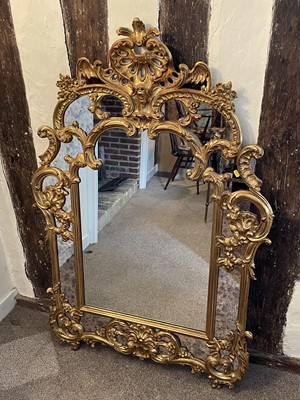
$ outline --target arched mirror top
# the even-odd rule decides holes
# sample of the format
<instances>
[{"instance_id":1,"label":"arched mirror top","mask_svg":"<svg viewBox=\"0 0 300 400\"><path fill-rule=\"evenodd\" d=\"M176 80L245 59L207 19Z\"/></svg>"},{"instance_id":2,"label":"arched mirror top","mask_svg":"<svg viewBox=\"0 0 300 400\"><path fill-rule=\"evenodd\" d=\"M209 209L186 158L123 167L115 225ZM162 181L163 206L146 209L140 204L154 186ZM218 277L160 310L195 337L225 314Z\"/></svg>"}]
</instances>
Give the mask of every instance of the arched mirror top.
<instances>
[{"instance_id":1,"label":"arched mirror top","mask_svg":"<svg viewBox=\"0 0 300 400\"><path fill-rule=\"evenodd\" d=\"M145 29L144 23L136 17L133 22L133 30L126 28L119 28L116 32L124 37L114 42L109 53L109 67L103 67L101 61L90 62L87 58L79 58L76 70L76 79L61 75L57 84L59 88L58 101L53 118L55 134L49 127L44 126L39 129L39 136L52 138L48 150L40 157L43 165L49 165L59 152L60 142L72 141L73 135L79 139L83 147L83 153L81 162L94 169L99 168L103 162L95 157L95 146L99 138L105 131L115 128L120 128L126 131L128 136L134 136L147 128L149 139L155 139L161 132L172 133L182 138L190 148L194 156L195 162L193 167L186 172L189 179L198 180L207 168L211 154L218 150L225 159L237 159L236 168L248 186L259 191L261 182L252 172L248 161L253 157L258 158L263 154L262 149L255 145L246 146L241 153L242 137L240 125L236 116L233 101L237 97L230 82L212 86L210 70L206 64L200 61L191 68L184 64L180 64L177 71L174 67L171 53L165 44L158 39L159 31L155 28ZM65 126L64 119L66 110L78 97L89 95L90 103L89 111L94 114L98 121L89 134L82 130L75 121L71 126ZM215 130L204 142L191 126L195 127L204 115L200 108L208 108L215 113L219 113L227 128ZM123 104L122 116L113 117L102 108L102 100L107 96L116 97ZM165 105L174 100L181 111L178 120L169 120L165 116Z\"/></svg>"}]
</instances>

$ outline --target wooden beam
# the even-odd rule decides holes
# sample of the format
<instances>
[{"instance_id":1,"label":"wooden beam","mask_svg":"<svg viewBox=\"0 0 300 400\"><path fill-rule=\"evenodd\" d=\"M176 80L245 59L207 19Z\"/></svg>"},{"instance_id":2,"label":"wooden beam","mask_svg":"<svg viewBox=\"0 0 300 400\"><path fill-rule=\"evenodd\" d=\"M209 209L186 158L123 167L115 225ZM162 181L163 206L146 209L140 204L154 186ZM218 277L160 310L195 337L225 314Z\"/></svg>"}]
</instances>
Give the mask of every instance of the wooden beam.
<instances>
[{"instance_id":1,"label":"wooden beam","mask_svg":"<svg viewBox=\"0 0 300 400\"><path fill-rule=\"evenodd\" d=\"M66 41L71 74L74 78L77 60L81 57L86 57L92 62L97 59L103 62L104 66L107 62L108 44L107 9L107 0L91 0L87 1L81 0L60 0L64 24Z\"/></svg>"},{"instance_id":2,"label":"wooden beam","mask_svg":"<svg viewBox=\"0 0 300 400\"><path fill-rule=\"evenodd\" d=\"M257 166L257 174L263 181L262 193L269 199L274 211L275 217L274 224L269 237L272 241L271 247L266 247L259 250L256 260L256 271L257 281L252 282L250 293L249 306L248 328L254 333L253 347L257 350L275 354L282 354L282 341L288 307L291 299L294 285L300 274L300 220L299 216L300 204L299 188L300 146L299 102L300 92L300 59L299 55L300 41L300 2L291 2L287 0L275 0L273 23L268 65L266 72L258 141L265 151L265 155Z\"/></svg>"},{"instance_id":3,"label":"wooden beam","mask_svg":"<svg viewBox=\"0 0 300 400\"><path fill-rule=\"evenodd\" d=\"M196 61L207 62L207 54L208 32L210 12L210 0L160 0L159 27L162 34L162 41L170 48L176 68L181 63L185 63L191 68Z\"/></svg>"},{"instance_id":4,"label":"wooden beam","mask_svg":"<svg viewBox=\"0 0 300 400\"><path fill-rule=\"evenodd\" d=\"M161 32L161 39L168 47L172 54L175 68L178 68L179 64L183 63L187 65L191 68L197 61L202 61L207 62L208 57L207 53L208 40L210 0L160 0L159 19L159 28ZM171 153L171 148L169 139L162 134L157 141L157 154L159 161L163 160L159 166L162 173L167 174L172 168L175 159ZM178 119L178 112L174 100L166 104L165 112L169 119Z\"/></svg>"},{"instance_id":5,"label":"wooden beam","mask_svg":"<svg viewBox=\"0 0 300 400\"><path fill-rule=\"evenodd\" d=\"M2 165L11 197L16 217L19 235L23 248L25 259L25 271L34 288L35 295L42 298L46 297L46 290L51 284L51 267L49 251L45 238L45 224L43 215L34 205L34 200L31 185L32 175L37 168L37 164L30 123L30 119L20 59L15 36L9 1L3 0L0 4L0 35L1 39L0 54L1 63L0 70L1 116L0 121L0 150ZM9 233L12 227L3 227Z\"/></svg>"}]
</instances>

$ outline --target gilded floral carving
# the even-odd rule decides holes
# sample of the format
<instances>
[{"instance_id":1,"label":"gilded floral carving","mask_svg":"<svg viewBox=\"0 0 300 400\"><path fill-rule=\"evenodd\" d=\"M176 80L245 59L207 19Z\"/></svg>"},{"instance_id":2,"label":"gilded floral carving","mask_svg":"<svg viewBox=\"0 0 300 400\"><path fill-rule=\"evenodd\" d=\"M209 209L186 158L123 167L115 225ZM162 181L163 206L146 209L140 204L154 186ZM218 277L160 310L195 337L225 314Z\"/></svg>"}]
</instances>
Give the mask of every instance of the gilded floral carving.
<instances>
[{"instance_id":1,"label":"gilded floral carving","mask_svg":"<svg viewBox=\"0 0 300 400\"><path fill-rule=\"evenodd\" d=\"M247 339L251 338L251 334L245 330L247 297L250 278L254 278L254 256L257 249L262 243L270 243L267 238L272 222L272 211L268 202L259 192L261 183L251 168L251 159L262 157L263 151L258 145L250 145L242 148L241 130L234 109L233 101L236 95L230 82L212 86L210 70L204 62L197 62L191 69L183 63L175 70L169 49L158 39L159 31L153 27L146 31L143 22L136 18L133 22L133 30L121 27L118 32L124 36L112 45L109 55L109 65L106 69L100 61L91 62L85 58L78 59L75 79L61 75L58 84L58 102L53 115L54 127L42 126L37 134L49 141L48 149L40 156L41 165L34 175L32 183L36 202L44 214L46 221L53 262L53 288L49 289L53 300L50 309L50 325L60 340L69 344L76 350L82 341L92 346L99 343L109 346L121 353L134 355L141 359L150 359L156 362L189 365L195 373L207 372L215 388L224 385L231 387L245 375L248 367ZM141 317L120 318L110 315L110 320L106 326L91 332L86 331L81 321L88 308L84 303L84 294L79 202L79 169L86 167L98 169L102 164L95 153L96 143L103 133L114 128L124 129L130 138L147 128L149 139L155 139L161 134L172 133L178 136L188 144L194 157L194 164L187 172L187 177L192 180L202 180L213 185L214 215L210 273L209 296L207 307L207 327L205 332L187 332L190 336L206 341L210 353L205 359L195 358L189 349L181 346L180 338L173 332L185 331L185 327L160 326L159 320L152 326L151 321ZM230 272L238 266L242 267L241 297L236 327L222 338L214 338L218 277L218 268L224 268ZM61 291L59 280L60 275L57 252L57 238L59 234L63 240L73 240L76 254L76 279L77 307L73 306ZM203 145L198 136L189 129L189 125L202 117L199 107L203 104L218 112L226 120L227 134L217 132ZM66 110L73 101L86 94L90 98L89 111L101 120L88 132L83 131L78 122L65 126L64 119ZM235 159L238 172L249 189L230 192L225 188L232 176L214 170L209 163L211 156L214 152L219 152L225 160ZM57 155L74 138L78 139L81 148L76 155L64 154L67 171L51 165ZM103 110L102 103L106 95L117 97L124 106L121 117L113 117ZM165 120L164 104L173 99L181 104L185 111L184 116L174 121ZM223 214L227 217L228 232L221 231ZM241 202L247 202L256 211L242 209ZM65 210L67 196L71 197L71 210Z\"/></svg>"}]
</instances>

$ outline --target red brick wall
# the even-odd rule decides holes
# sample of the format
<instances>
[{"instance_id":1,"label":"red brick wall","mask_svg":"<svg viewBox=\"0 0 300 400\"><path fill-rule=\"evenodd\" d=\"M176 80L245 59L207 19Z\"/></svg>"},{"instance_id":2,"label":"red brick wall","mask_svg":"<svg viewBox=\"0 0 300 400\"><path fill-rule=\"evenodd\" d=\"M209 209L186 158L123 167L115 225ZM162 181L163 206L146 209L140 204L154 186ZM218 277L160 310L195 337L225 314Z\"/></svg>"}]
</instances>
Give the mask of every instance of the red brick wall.
<instances>
[{"instance_id":1,"label":"red brick wall","mask_svg":"<svg viewBox=\"0 0 300 400\"><path fill-rule=\"evenodd\" d=\"M111 178L119 176L135 179L139 179L140 157L140 135L133 138L127 137L125 131L118 129L113 129L103 134L99 140L99 146L104 146L105 158L105 169L107 178ZM122 108L122 104L118 99L108 96L103 99L103 109L111 114L111 116L121 116Z\"/></svg>"}]
</instances>

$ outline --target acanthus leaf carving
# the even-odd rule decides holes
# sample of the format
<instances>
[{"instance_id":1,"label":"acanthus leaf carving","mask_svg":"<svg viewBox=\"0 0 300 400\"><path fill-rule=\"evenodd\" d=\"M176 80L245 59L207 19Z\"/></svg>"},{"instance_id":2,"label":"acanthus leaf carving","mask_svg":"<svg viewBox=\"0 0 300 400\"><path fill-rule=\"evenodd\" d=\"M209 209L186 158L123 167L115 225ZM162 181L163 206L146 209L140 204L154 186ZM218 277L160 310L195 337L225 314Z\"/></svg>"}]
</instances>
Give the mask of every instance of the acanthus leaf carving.
<instances>
[{"instance_id":1,"label":"acanthus leaf carving","mask_svg":"<svg viewBox=\"0 0 300 400\"><path fill-rule=\"evenodd\" d=\"M80 321L83 316L83 312L79 311L76 307L72 306L64 294L61 293L60 283L58 282L53 288L49 288L47 292L51 294L52 300L52 304L50 307L50 326L61 342L67 342L74 350L78 349L84 330L83 326L81 325Z\"/></svg>"},{"instance_id":2,"label":"acanthus leaf carving","mask_svg":"<svg viewBox=\"0 0 300 400\"><path fill-rule=\"evenodd\" d=\"M224 339L218 339L214 338L213 340L207 342L207 345L210 350L210 354L206 359L205 365L210 378L212 381L212 387L219 387L222 385L226 385L230 388L232 388L236 382L242 379L245 375L248 369L249 359L249 354L247 351L247 339L252 339L252 334L248 331L244 331L238 323L235 331L230 331Z\"/></svg>"}]
</instances>

